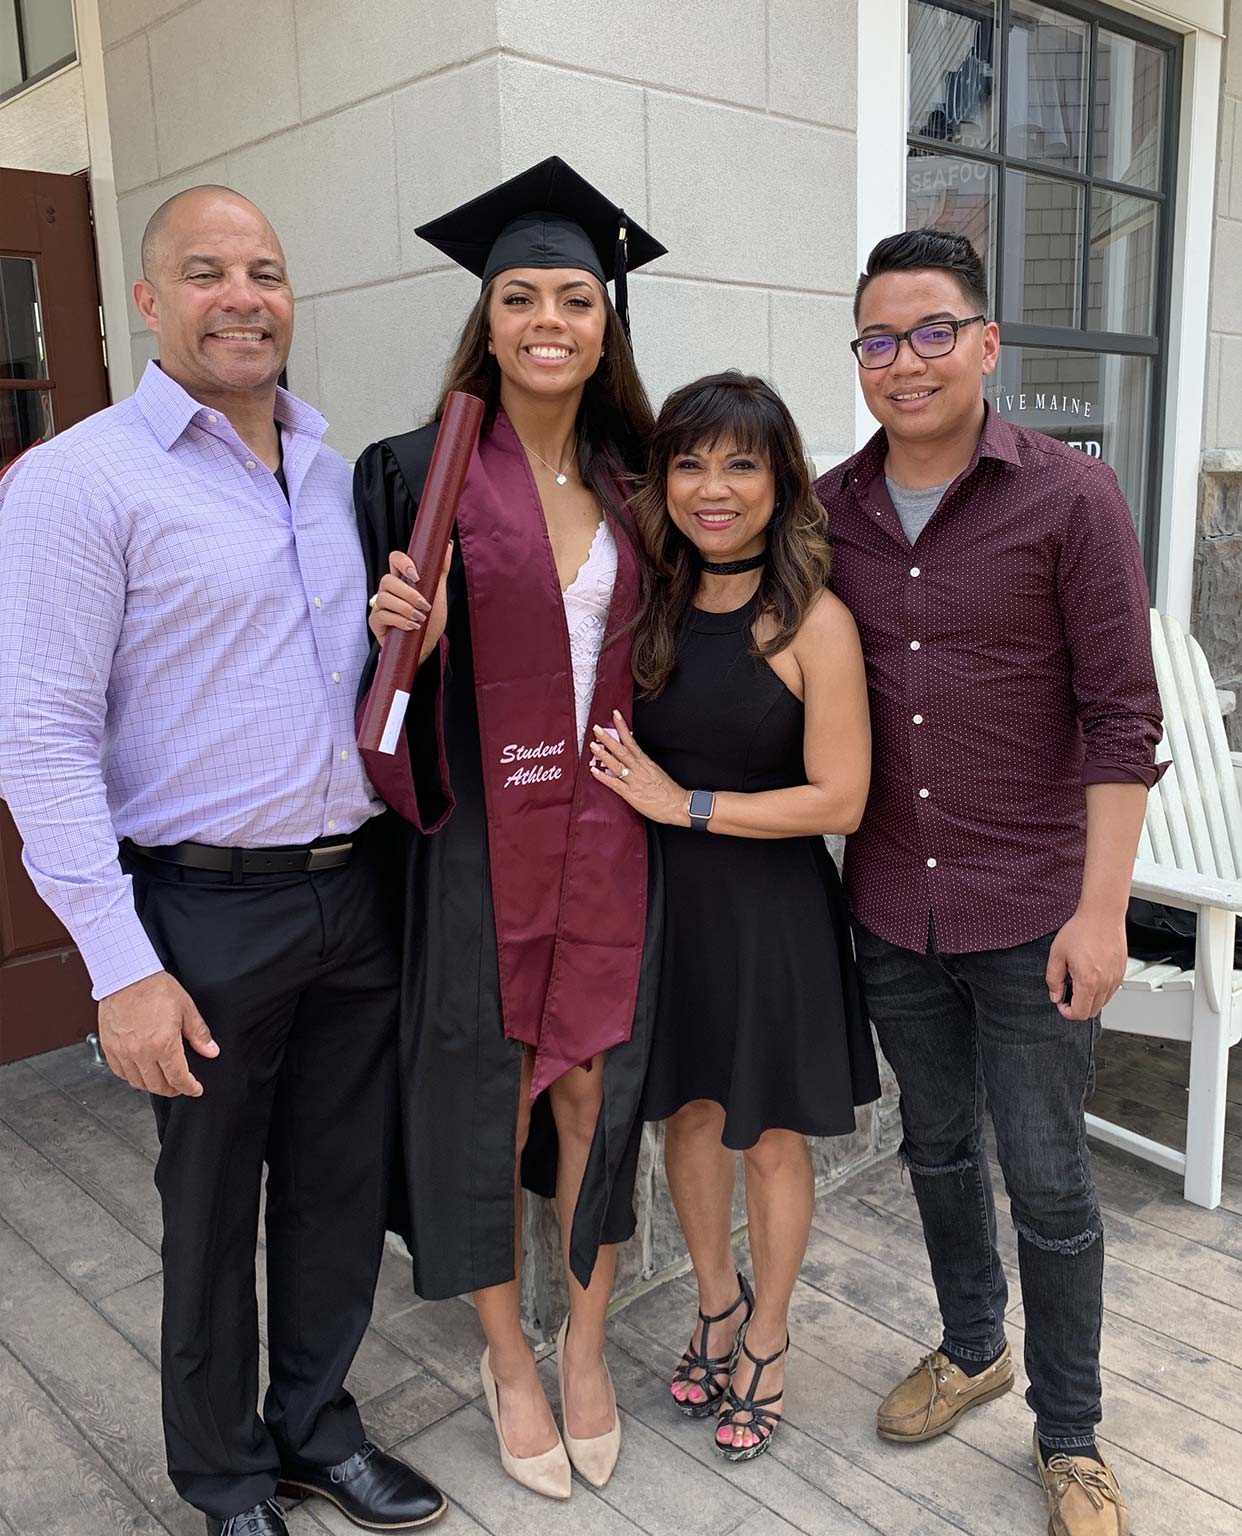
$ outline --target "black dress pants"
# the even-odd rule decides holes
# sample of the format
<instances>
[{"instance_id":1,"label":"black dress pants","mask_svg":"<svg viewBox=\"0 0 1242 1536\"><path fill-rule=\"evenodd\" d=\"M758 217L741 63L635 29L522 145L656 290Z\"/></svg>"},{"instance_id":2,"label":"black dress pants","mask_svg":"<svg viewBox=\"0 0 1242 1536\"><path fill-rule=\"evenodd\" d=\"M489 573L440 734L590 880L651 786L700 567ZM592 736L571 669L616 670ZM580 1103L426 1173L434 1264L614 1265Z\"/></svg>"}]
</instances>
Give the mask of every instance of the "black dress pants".
<instances>
[{"instance_id":1,"label":"black dress pants","mask_svg":"<svg viewBox=\"0 0 1242 1536\"><path fill-rule=\"evenodd\" d=\"M187 1052L203 1096L153 1099L161 1145L155 1176L163 1207L162 1393L169 1476L183 1499L222 1520L274 1495L282 1452L330 1465L352 1456L364 1439L361 1418L343 1383L370 1317L381 1255L396 1136L395 1040L399 978L398 914L383 855L383 829L371 822L347 865L313 874L239 877L163 864L129 852L137 911L163 963L191 995L220 1048L215 1060ZM259 1347L255 1257L263 1167L265 1163L269 1386L261 1418L257 1406Z\"/></svg>"}]
</instances>

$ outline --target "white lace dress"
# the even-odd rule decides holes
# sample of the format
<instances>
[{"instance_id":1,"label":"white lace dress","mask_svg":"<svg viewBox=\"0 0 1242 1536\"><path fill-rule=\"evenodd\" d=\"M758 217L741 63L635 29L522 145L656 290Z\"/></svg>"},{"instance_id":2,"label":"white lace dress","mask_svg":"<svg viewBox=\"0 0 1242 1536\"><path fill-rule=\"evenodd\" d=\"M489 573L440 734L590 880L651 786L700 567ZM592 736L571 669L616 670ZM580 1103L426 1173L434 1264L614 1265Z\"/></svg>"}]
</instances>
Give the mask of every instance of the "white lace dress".
<instances>
[{"instance_id":1,"label":"white lace dress","mask_svg":"<svg viewBox=\"0 0 1242 1536\"><path fill-rule=\"evenodd\" d=\"M578 750L582 750L595 688L598 661L617 572L617 550L613 534L605 517L600 524L587 557L573 581L563 594L574 681Z\"/></svg>"}]
</instances>

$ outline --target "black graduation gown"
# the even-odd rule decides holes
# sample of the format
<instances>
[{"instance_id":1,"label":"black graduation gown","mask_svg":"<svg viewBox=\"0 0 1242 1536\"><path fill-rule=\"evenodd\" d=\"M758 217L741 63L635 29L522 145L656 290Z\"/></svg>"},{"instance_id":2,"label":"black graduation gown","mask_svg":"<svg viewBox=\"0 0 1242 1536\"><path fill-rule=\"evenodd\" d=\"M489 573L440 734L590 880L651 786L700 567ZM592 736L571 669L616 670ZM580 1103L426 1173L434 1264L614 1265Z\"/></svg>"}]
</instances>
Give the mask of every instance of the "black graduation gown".
<instances>
[{"instance_id":1,"label":"black graduation gown","mask_svg":"<svg viewBox=\"0 0 1242 1536\"><path fill-rule=\"evenodd\" d=\"M415 1288L422 1297L439 1300L514 1279L514 1171L522 1044L504 1038L464 563L456 543L448 580L448 659L442 697L444 745L455 808L444 826L429 836L400 821L405 870L404 947L400 1035L404 1205L393 1217L413 1255ZM649 919L631 1040L605 1053L603 1104L573 1224L570 1262L580 1283L588 1284L600 1243L624 1242L634 1231L633 1193L641 1131L640 1106L658 978L658 939ZM371 591L387 569L390 550L407 548L437 430L432 426L369 446L356 464L355 505ZM407 732L423 824L432 826L445 807L434 718L440 681L432 662L416 678L407 715ZM521 1176L525 1187L551 1198L555 1189L556 1133L546 1093L535 1102ZM361 685L367 687L378 650L375 646ZM653 899L647 912L659 914L663 902Z\"/></svg>"}]
</instances>

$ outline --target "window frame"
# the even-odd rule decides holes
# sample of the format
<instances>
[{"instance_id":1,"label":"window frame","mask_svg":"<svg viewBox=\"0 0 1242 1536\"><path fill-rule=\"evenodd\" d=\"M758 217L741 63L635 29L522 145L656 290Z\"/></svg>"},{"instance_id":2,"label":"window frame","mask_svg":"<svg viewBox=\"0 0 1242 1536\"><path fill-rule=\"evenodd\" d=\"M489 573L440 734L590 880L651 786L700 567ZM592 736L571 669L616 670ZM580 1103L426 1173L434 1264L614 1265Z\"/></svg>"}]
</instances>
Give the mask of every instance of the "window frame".
<instances>
[{"instance_id":1,"label":"window frame","mask_svg":"<svg viewBox=\"0 0 1242 1536\"><path fill-rule=\"evenodd\" d=\"M27 74L26 41L20 0L0 0L0 7L10 8L13 16L18 50L18 64L21 77L18 83L0 92L0 106L9 102L27 90L79 61L76 10L72 0L62 0L68 9L74 32L74 47L72 52L33 74Z\"/></svg>"},{"instance_id":2,"label":"window frame","mask_svg":"<svg viewBox=\"0 0 1242 1536\"><path fill-rule=\"evenodd\" d=\"M1141 518L1143 556L1149 583L1154 590L1161 547L1166 418L1174 343L1173 284L1185 36L1098 0L1037 0L1050 9L1086 24L1089 65L1085 170L1072 171L1008 154L1008 71L1011 0L996 0L996 25L999 43L995 92L995 149L975 148L911 132L907 108L902 130L907 169L913 148L920 158L953 157L986 165L995 173L996 189L993 235L995 261L990 308L1001 329L1002 345L1152 358L1152 379L1146 460L1145 506L1133 509ZM1007 196L1006 173L1009 169L1080 187L1083 200L1082 268L1077 327L1045 327L1004 320L1004 248ZM1092 146L1095 129L1095 99L1101 29L1162 50L1165 60L1160 187L1148 190L1095 174ZM1148 335L1089 330L1086 324L1089 285L1092 195L1095 189L1149 201L1157 208L1160 225L1152 332ZM988 0L926 0L930 5L977 20L990 5Z\"/></svg>"}]
</instances>

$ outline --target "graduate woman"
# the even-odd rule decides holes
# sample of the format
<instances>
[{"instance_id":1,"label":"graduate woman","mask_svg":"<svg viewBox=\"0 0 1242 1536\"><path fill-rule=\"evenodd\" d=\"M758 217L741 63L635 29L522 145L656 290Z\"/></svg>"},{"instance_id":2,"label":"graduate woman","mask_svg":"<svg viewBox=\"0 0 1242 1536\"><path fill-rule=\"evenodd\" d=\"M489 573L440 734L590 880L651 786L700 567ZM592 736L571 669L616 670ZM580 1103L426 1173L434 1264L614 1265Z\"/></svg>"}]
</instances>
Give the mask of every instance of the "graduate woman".
<instances>
[{"instance_id":1,"label":"graduate woman","mask_svg":"<svg viewBox=\"0 0 1242 1536\"><path fill-rule=\"evenodd\" d=\"M631 733L618 718L619 741L595 731L594 776L653 823L655 860L663 871L662 964L644 1113L667 1122L664 1166L697 1276L700 1317L671 1389L682 1412L713 1420L716 1447L730 1461L766 1452L781 1421L789 1303L809 1236L814 1191L807 1137L852 1132L855 1107L880 1093L871 1036L855 974L845 899L821 834L851 832L859 823L868 791L870 746L866 683L858 635L849 612L826 588L830 551L799 436L787 408L763 380L726 372L674 391L660 413L651 442L651 467L635 509L651 564L634 646L638 697ZM735 1148L743 1151L754 1288L735 1271L730 1247Z\"/></svg>"},{"instance_id":2,"label":"graduate woman","mask_svg":"<svg viewBox=\"0 0 1242 1536\"><path fill-rule=\"evenodd\" d=\"M380 793L409 821L401 1059L410 1240L416 1289L427 1298L472 1292L488 1340L480 1371L507 1472L546 1496L569 1497L572 1465L598 1487L612 1474L621 1430L603 1351L617 1245L633 1232L632 1196L654 963L644 947L647 900L646 828L632 807L602 792L589 771L588 723L631 711L630 631L639 592L638 542L626 506L652 420L624 326L625 272L664 250L558 158L550 159L417 232L483 280L482 294L467 318L444 385L482 396L488 407L457 520L453 553L434 606L410 601L406 549L435 438L435 425L371 445L357 463L355 495L373 591L372 629L380 637L392 623L426 630L403 746ZM520 1323L521 1184L557 1197L571 1305L558 1339L564 1438L560 1437Z\"/></svg>"}]
</instances>

